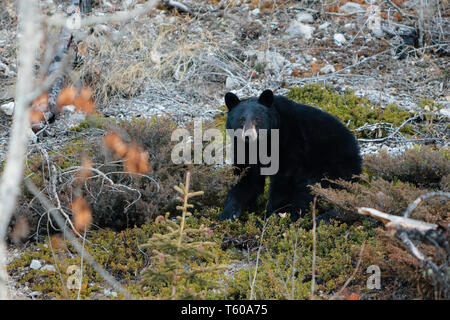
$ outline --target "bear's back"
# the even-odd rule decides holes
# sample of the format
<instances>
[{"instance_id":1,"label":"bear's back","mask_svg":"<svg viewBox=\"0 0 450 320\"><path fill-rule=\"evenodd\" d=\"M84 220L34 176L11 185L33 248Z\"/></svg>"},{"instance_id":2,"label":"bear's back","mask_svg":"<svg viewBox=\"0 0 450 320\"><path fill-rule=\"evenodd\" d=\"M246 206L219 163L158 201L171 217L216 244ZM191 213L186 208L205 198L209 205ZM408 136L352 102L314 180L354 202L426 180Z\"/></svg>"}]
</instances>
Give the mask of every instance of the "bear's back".
<instances>
[{"instance_id":1,"label":"bear's back","mask_svg":"<svg viewBox=\"0 0 450 320\"><path fill-rule=\"evenodd\" d=\"M308 163L313 166L320 165L327 166L342 165L345 160L352 163L351 167L355 168L354 173L359 173L361 161L358 142L352 132L334 116L317 108L297 103L283 96L275 96L273 105L276 109L280 118L280 140L286 150L291 150L298 146L299 153L303 153L304 159L304 164Z\"/></svg>"},{"instance_id":2,"label":"bear's back","mask_svg":"<svg viewBox=\"0 0 450 320\"><path fill-rule=\"evenodd\" d=\"M318 108L302 104L297 103L283 96L274 96L274 106L279 114L284 120L308 127L312 127L316 129L324 127L340 130L347 131L349 130L334 116Z\"/></svg>"}]
</instances>

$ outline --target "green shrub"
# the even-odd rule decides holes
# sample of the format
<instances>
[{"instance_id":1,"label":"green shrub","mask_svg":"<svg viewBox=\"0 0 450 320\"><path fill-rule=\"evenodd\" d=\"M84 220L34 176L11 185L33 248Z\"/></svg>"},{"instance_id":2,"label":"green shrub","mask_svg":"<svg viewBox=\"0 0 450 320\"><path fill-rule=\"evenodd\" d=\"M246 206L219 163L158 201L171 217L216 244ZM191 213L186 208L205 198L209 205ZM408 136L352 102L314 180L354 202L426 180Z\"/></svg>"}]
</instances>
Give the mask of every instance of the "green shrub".
<instances>
[{"instance_id":1,"label":"green shrub","mask_svg":"<svg viewBox=\"0 0 450 320\"><path fill-rule=\"evenodd\" d=\"M392 123L394 126L398 126L410 116L409 112L405 111L396 105L389 105L382 109L378 106L371 103L366 97L357 97L353 91L346 89L341 95L330 87L324 87L317 84L308 84L301 87L292 87L286 97L287 97L299 103L310 105L316 107L333 115L346 125L349 129L354 130L366 124L370 124L384 122ZM368 133L360 132L355 132L358 137L362 137L369 138ZM402 127L402 132L409 132L408 126Z\"/></svg>"}]
</instances>

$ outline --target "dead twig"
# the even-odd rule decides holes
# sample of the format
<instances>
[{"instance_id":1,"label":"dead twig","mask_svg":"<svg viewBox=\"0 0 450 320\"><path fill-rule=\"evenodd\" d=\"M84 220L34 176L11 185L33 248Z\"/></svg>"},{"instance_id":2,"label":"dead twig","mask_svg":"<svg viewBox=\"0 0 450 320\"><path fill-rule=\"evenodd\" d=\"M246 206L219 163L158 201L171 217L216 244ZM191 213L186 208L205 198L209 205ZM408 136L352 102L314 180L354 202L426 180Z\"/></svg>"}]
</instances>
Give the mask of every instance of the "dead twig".
<instances>
[{"instance_id":1,"label":"dead twig","mask_svg":"<svg viewBox=\"0 0 450 320\"><path fill-rule=\"evenodd\" d=\"M263 245L264 235L268 222L267 220L266 220L263 226L262 232L261 235L260 243L257 254L256 263L256 264L252 281L251 286L251 291L250 300L255 299L255 293L254 291L258 268L260 257L261 252Z\"/></svg>"},{"instance_id":2,"label":"dead twig","mask_svg":"<svg viewBox=\"0 0 450 320\"><path fill-rule=\"evenodd\" d=\"M66 220L61 217L58 213L57 207L55 209L48 200L39 190L34 184L29 181L26 181L25 184L27 188L41 203L52 215L58 225L64 232L64 234L72 244L79 254L84 256L84 258L103 278L106 282L110 284L113 289L121 293L125 298L130 299L135 299L127 290L122 287L120 283L115 280L114 277L105 270L88 252L83 249L83 247L72 233L66 226Z\"/></svg>"},{"instance_id":3,"label":"dead twig","mask_svg":"<svg viewBox=\"0 0 450 320\"><path fill-rule=\"evenodd\" d=\"M405 211L404 213L404 217L407 218L408 218L412 211L424 200L435 197L445 197L450 198L450 193L446 192L432 192L422 195L416 199L413 203L411 203Z\"/></svg>"},{"instance_id":4,"label":"dead twig","mask_svg":"<svg viewBox=\"0 0 450 320\"><path fill-rule=\"evenodd\" d=\"M382 221L388 228L395 228L399 227L410 230L418 230L424 232L432 229L436 229L437 225L417 220L388 214L372 208L367 208L363 207L358 209L358 213L371 216L378 220Z\"/></svg>"},{"instance_id":5,"label":"dead twig","mask_svg":"<svg viewBox=\"0 0 450 320\"><path fill-rule=\"evenodd\" d=\"M420 117L420 115L416 115L412 117L407 119L389 135L383 138L375 139L358 139L359 142L384 142L392 138L399 133L400 129L402 128L408 123L415 120ZM357 130L358 131L360 128L357 129Z\"/></svg>"},{"instance_id":6,"label":"dead twig","mask_svg":"<svg viewBox=\"0 0 450 320\"><path fill-rule=\"evenodd\" d=\"M408 207L403 213L403 216L396 216L388 214L372 208L358 208L358 213L365 215L369 215L383 222L388 230L390 235L395 236L403 242L413 256L419 261L427 276L431 278L436 286L439 286L443 291L444 295L447 299L450 295L450 285L449 281L450 277L449 261L450 253L449 239L448 235L449 231L449 226L444 224L438 225L408 218L412 211L424 200L435 197L445 197L450 199L450 193L446 192L430 192L419 197L413 202ZM436 249L441 258L441 265L437 265L432 259L421 252L411 239L433 245Z\"/></svg>"}]
</instances>

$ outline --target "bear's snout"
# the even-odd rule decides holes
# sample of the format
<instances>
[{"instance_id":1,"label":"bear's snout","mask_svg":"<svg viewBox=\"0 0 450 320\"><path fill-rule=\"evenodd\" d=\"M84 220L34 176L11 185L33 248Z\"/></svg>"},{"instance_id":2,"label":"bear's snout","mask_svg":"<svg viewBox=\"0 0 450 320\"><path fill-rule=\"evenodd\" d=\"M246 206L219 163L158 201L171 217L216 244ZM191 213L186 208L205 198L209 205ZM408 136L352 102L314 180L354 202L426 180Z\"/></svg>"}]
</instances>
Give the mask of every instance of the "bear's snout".
<instances>
[{"instance_id":1,"label":"bear's snout","mask_svg":"<svg viewBox=\"0 0 450 320\"><path fill-rule=\"evenodd\" d=\"M245 141L247 138L250 142L254 142L257 138L258 136L256 128L254 124L250 122L246 122L244 125L242 132L242 139Z\"/></svg>"}]
</instances>

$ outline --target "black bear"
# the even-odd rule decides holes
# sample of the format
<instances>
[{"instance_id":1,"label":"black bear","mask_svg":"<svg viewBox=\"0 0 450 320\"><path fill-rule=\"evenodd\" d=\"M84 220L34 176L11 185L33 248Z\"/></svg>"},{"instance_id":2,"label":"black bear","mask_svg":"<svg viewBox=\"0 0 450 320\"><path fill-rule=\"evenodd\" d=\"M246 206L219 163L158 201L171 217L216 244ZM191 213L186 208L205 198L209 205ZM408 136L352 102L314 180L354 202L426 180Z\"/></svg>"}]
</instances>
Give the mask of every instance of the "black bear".
<instances>
[{"instance_id":1,"label":"black bear","mask_svg":"<svg viewBox=\"0 0 450 320\"><path fill-rule=\"evenodd\" d=\"M241 175L237 184L228 192L223 211L220 216L221 220L237 218L248 205L255 203L258 196L263 192L265 183L265 175L260 174L263 166L259 160L249 163L248 150L249 142L256 139L260 139L260 129L267 129L268 136L278 128L278 171L270 177L269 199L266 211L267 215L277 212L289 212L293 221L297 220L308 209L313 198L308 186L320 181L324 178L335 179L340 178L351 180L353 175L361 174L361 159L358 142L353 134L335 117L319 109L310 106L299 104L282 96L275 96L271 90L266 90L257 98L252 98L241 100L234 94L229 91L225 96L225 102L228 109L226 128L232 130L243 129L241 138L246 149L244 161L237 161L238 153L237 149L238 143L234 140L234 154L232 159L236 174ZM238 134L232 139L240 139ZM270 146L265 149L272 150Z\"/></svg>"}]
</instances>

